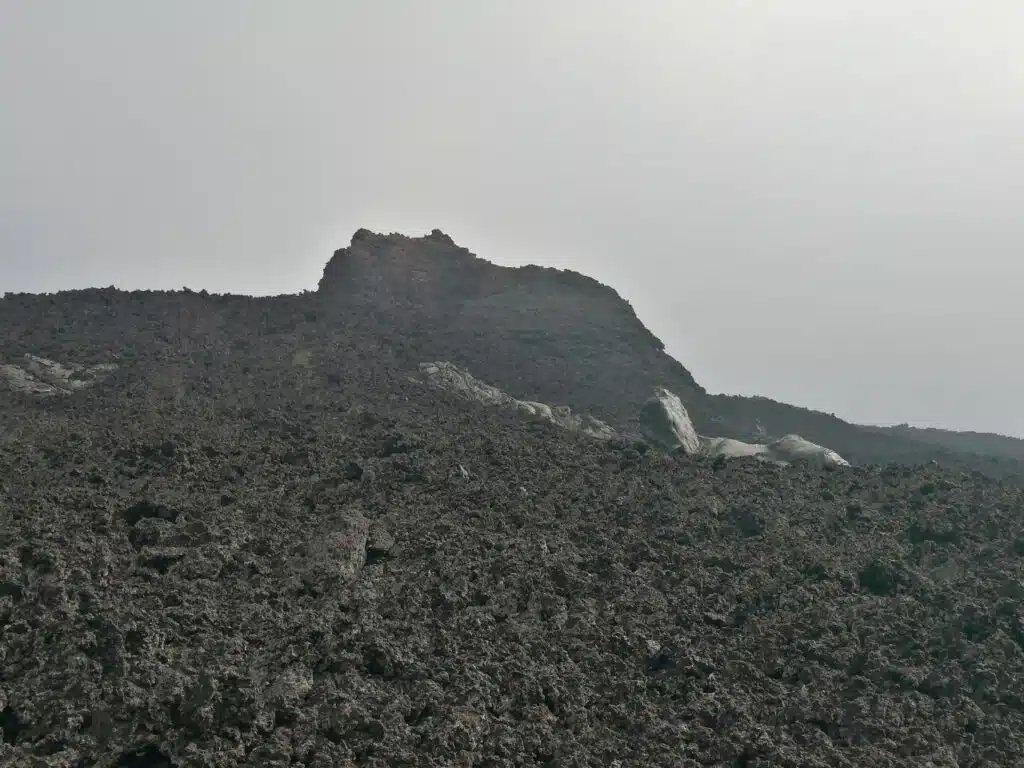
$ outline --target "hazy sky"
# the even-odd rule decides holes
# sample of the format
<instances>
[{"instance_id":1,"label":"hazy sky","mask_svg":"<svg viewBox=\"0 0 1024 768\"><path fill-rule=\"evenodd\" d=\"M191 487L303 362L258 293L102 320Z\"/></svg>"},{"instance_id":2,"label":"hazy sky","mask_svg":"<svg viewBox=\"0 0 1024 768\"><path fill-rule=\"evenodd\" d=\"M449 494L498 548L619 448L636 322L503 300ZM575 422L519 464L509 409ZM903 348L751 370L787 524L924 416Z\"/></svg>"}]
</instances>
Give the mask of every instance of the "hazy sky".
<instances>
[{"instance_id":1,"label":"hazy sky","mask_svg":"<svg viewBox=\"0 0 1024 768\"><path fill-rule=\"evenodd\" d=\"M418 235L438 226L479 255L505 265L532 263L577 269L615 287L710 391L765 395L865 422L923 424L1024 434L1024 2L1014 0L193 0L0 0L0 291L38 291L101 285L263 294L314 289L326 260L360 227Z\"/></svg>"}]
</instances>

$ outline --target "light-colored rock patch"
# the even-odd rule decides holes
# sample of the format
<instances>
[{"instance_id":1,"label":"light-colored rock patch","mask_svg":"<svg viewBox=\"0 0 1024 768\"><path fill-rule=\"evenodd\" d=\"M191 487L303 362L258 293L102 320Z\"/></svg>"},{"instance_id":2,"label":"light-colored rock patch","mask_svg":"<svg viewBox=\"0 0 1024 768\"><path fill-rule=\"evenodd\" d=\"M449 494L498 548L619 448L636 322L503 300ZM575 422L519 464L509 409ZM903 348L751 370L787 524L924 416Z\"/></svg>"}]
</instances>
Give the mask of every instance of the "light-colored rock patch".
<instances>
[{"instance_id":1,"label":"light-colored rock patch","mask_svg":"<svg viewBox=\"0 0 1024 768\"><path fill-rule=\"evenodd\" d=\"M666 389L659 387L642 407L639 416L640 426L646 437L657 446L665 450L681 450L690 456L701 451L701 441L694 427L686 409L679 397Z\"/></svg>"},{"instance_id":2,"label":"light-colored rock patch","mask_svg":"<svg viewBox=\"0 0 1024 768\"><path fill-rule=\"evenodd\" d=\"M27 353L20 364L0 363L0 381L13 391L40 396L67 395L75 391L92 386L119 366L112 364L104 364L89 366L78 364L66 364Z\"/></svg>"},{"instance_id":3,"label":"light-colored rock patch","mask_svg":"<svg viewBox=\"0 0 1024 768\"><path fill-rule=\"evenodd\" d=\"M703 455L713 458L723 457L728 459L750 457L783 465L798 463L808 463L818 466L850 466L848 462L834 451L811 442L794 433L767 444L752 444L728 438L701 438Z\"/></svg>"},{"instance_id":4,"label":"light-colored rock patch","mask_svg":"<svg viewBox=\"0 0 1024 768\"><path fill-rule=\"evenodd\" d=\"M798 435L791 434L765 444L745 442L729 438L699 436L680 398L671 391L658 387L641 409L639 420L645 437L658 447L671 451L681 450L687 454L729 459L749 457L784 465L796 463L808 463L818 466L851 466L835 451L811 442Z\"/></svg>"},{"instance_id":5,"label":"light-colored rock patch","mask_svg":"<svg viewBox=\"0 0 1024 768\"><path fill-rule=\"evenodd\" d=\"M769 450L767 445L753 444L729 438L717 438L701 437L702 453L713 458L721 457L726 458L763 457Z\"/></svg>"},{"instance_id":6,"label":"light-colored rock patch","mask_svg":"<svg viewBox=\"0 0 1024 768\"><path fill-rule=\"evenodd\" d=\"M421 363L419 367L420 372L430 384L446 389L474 401L493 406L507 406L521 403L524 411L530 409L526 406L539 405L516 400L501 390L477 379L468 372L449 362Z\"/></svg>"},{"instance_id":7,"label":"light-colored rock patch","mask_svg":"<svg viewBox=\"0 0 1024 768\"><path fill-rule=\"evenodd\" d=\"M58 394L57 388L37 379L21 367L9 364L0 364L0 380L10 389L17 392L44 396Z\"/></svg>"},{"instance_id":8,"label":"light-colored rock patch","mask_svg":"<svg viewBox=\"0 0 1024 768\"><path fill-rule=\"evenodd\" d=\"M769 444L768 447L771 454L777 461L789 463L804 462L820 466L851 466L837 452L809 441L795 434L789 434Z\"/></svg>"},{"instance_id":9,"label":"light-colored rock patch","mask_svg":"<svg viewBox=\"0 0 1024 768\"><path fill-rule=\"evenodd\" d=\"M448 390L465 398L485 405L516 410L528 419L544 421L600 439L610 439L617 434L609 425L591 416L575 414L568 406L551 406L542 402L518 400L499 389L475 378L468 372L449 362L420 363L419 371L429 385Z\"/></svg>"},{"instance_id":10,"label":"light-colored rock patch","mask_svg":"<svg viewBox=\"0 0 1024 768\"><path fill-rule=\"evenodd\" d=\"M663 451L682 451L689 455L731 459L747 457L784 465L801 462L824 466L850 466L847 462L834 451L806 440L798 435L788 435L773 442L758 444L722 437L706 437L698 435L683 403L678 396L664 388L657 388L641 409L639 416L640 427L646 439ZM420 363L419 371L422 378L415 381L452 392L466 399L490 406L515 410L527 419L544 421L600 439L611 439L618 433L608 425L592 416L575 414L568 406L554 406L534 401L518 400L499 389L475 378L467 371L449 362Z\"/></svg>"}]
</instances>

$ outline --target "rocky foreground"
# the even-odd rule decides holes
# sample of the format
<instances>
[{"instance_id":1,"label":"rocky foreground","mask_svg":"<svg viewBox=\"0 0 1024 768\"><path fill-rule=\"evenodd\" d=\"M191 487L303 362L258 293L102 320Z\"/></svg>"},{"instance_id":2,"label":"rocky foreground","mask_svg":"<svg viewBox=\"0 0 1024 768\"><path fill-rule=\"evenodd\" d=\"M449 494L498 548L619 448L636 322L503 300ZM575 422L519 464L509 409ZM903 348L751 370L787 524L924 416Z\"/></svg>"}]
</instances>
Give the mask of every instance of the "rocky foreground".
<instances>
[{"instance_id":1,"label":"rocky foreground","mask_svg":"<svg viewBox=\"0 0 1024 768\"><path fill-rule=\"evenodd\" d=\"M214 397L184 400L159 412L121 392L87 403L85 394L8 406L0 450L0 727L0 764L14 766L402 766L1009 766L1024 754L1024 501L1020 488L973 475L905 468L816 469L671 456L622 439L601 441L423 387L396 369L351 365L332 391L283 386L277 408L248 409Z\"/></svg>"}]
</instances>

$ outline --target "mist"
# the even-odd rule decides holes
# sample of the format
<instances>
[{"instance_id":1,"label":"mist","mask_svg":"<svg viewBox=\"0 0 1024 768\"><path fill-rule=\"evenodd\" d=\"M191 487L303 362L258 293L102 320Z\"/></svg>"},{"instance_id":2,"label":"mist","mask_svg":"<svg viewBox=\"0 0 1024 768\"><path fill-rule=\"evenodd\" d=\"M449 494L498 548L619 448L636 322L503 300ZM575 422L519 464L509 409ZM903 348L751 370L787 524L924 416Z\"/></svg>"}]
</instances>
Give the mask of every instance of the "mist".
<instances>
[{"instance_id":1,"label":"mist","mask_svg":"<svg viewBox=\"0 0 1024 768\"><path fill-rule=\"evenodd\" d=\"M616 288L702 385L712 392L759 394L865 423L906 423L1024 435L1024 358L1021 348L1024 222L1016 208L1024 190L1023 4L1006 0L969 3L938 0L832 1L627 0L290 2L96 0L92 2L7 0L0 7L0 291L46 292L80 287L181 288L264 295L314 289L326 260L360 227L418 235L437 227L482 257L506 266L533 263L582 271Z\"/></svg>"}]
</instances>

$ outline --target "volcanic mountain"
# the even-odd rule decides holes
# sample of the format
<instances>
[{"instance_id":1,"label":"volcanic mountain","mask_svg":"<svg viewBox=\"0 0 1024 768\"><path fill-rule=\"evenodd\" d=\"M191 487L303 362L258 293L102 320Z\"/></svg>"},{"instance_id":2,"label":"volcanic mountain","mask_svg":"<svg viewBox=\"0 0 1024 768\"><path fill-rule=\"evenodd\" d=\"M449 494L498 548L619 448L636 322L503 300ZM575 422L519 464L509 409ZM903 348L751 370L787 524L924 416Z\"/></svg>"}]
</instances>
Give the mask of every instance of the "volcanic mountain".
<instances>
[{"instance_id":1,"label":"volcanic mountain","mask_svg":"<svg viewBox=\"0 0 1024 768\"><path fill-rule=\"evenodd\" d=\"M516 397L568 404L620 427L630 422L654 387L664 387L681 396L699 432L745 441L796 433L833 449L856 463L924 463L933 459L947 466L999 476L1024 476L1024 441L1012 440L1017 452L982 448L977 442L929 439L925 435L860 427L831 415L758 397L715 395L706 392L682 365L665 352L665 345L641 323L630 304L612 289L576 272L531 266L516 268L499 267L476 256L436 229L423 239L358 231L348 248L338 250L327 266L318 291L325 317L342 317L348 323L354 311L366 328L412 362L447 359Z\"/></svg>"},{"instance_id":2,"label":"volcanic mountain","mask_svg":"<svg viewBox=\"0 0 1024 768\"><path fill-rule=\"evenodd\" d=\"M23 766L943 766L1011 766L1024 752L1024 496L1011 447L1000 442L1001 464L971 452L990 441L966 437L956 451L945 437L865 428L768 400L714 397L702 389L614 291L572 271L494 267L436 231L421 239L361 231L329 261L317 292L268 298L96 288L46 295L6 294L0 309L0 765ZM854 466L713 458L699 451L669 450L645 437L641 417L653 394L676 407L673 423L714 439L765 440L795 433L838 452Z\"/></svg>"}]
</instances>

